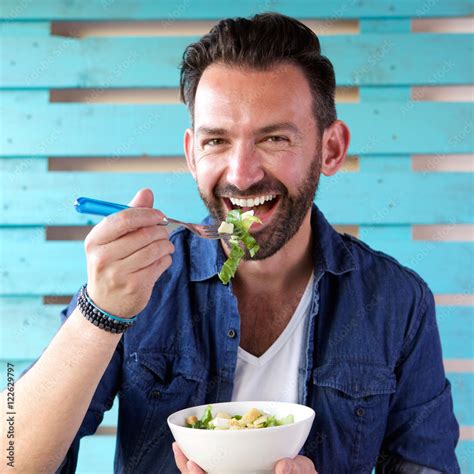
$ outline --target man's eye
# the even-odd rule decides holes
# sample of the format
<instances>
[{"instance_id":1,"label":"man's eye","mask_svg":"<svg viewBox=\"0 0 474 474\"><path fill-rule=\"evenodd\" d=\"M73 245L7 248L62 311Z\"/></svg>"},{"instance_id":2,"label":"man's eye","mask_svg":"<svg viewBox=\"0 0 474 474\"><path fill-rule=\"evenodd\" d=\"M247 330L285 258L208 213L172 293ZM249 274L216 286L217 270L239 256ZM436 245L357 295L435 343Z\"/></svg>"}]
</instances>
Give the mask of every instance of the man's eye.
<instances>
[{"instance_id":1,"label":"man's eye","mask_svg":"<svg viewBox=\"0 0 474 474\"><path fill-rule=\"evenodd\" d=\"M285 137L279 136L270 136L266 138L265 141L272 142L278 142L287 141L289 140Z\"/></svg>"},{"instance_id":2,"label":"man's eye","mask_svg":"<svg viewBox=\"0 0 474 474\"><path fill-rule=\"evenodd\" d=\"M212 146L216 146L221 144L225 141L223 139L217 138L212 138L214 139L209 139L205 141L204 140L203 146L209 145Z\"/></svg>"}]
</instances>

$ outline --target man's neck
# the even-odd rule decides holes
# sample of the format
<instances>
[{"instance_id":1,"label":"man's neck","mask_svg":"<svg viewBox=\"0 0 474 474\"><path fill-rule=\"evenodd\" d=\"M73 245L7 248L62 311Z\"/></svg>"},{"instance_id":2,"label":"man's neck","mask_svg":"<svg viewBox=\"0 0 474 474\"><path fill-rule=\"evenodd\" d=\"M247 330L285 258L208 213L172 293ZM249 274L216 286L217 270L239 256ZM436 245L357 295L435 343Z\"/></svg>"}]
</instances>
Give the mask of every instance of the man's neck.
<instances>
[{"instance_id":1,"label":"man's neck","mask_svg":"<svg viewBox=\"0 0 474 474\"><path fill-rule=\"evenodd\" d=\"M233 283L234 293L239 294L254 293L267 294L277 294L287 291L295 285L299 285L302 280L307 281L313 269L312 250L311 211L309 211L298 231L279 251L269 258L262 260L246 260L241 262Z\"/></svg>"}]
</instances>

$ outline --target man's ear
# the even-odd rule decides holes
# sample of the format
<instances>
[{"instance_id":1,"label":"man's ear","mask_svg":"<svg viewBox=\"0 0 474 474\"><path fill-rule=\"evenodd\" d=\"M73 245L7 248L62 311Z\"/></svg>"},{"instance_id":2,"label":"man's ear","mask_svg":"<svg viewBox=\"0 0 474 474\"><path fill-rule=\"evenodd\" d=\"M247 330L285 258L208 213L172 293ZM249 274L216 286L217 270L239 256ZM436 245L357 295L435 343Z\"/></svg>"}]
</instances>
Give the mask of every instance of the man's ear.
<instances>
[{"instance_id":1,"label":"man's ear","mask_svg":"<svg viewBox=\"0 0 474 474\"><path fill-rule=\"evenodd\" d=\"M187 164L188 168L192 175L195 180L196 178L196 170L194 154L194 134L193 129L189 128L185 130L184 139L184 150Z\"/></svg>"},{"instance_id":2,"label":"man's ear","mask_svg":"<svg viewBox=\"0 0 474 474\"><path fill-rule=\"evenodd\" d=\"M350 132L348 127L343 121L337 120L324 130L322 141L322 163L321 172L326 176L330 176L335 174L339 170L343 163L346 155L350 140Z\"/></svg>"}]
</instances>

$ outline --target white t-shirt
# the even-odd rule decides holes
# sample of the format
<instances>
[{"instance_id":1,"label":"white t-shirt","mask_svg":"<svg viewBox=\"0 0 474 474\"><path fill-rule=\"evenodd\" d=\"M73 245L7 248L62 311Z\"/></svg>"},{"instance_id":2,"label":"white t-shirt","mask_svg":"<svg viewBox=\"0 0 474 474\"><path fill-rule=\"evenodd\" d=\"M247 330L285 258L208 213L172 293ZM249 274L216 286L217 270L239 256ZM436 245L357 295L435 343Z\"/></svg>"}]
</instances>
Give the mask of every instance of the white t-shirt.
<instances>
[{"instance_id":1,"label":"white t-shirt","mask_svg":"<svg viewBox=\"0 0 474 474\"><path fill-rule=\"evenodd\" d=\"M313 278L312 274L301 299L291 319L282 333L266 352L261 357L256 357L239 347L232 397L231 401L280 401L298 403L298 375L302 346L305 342L305 320L309 313L310 308Z\"/></svg>"}]
</instances>

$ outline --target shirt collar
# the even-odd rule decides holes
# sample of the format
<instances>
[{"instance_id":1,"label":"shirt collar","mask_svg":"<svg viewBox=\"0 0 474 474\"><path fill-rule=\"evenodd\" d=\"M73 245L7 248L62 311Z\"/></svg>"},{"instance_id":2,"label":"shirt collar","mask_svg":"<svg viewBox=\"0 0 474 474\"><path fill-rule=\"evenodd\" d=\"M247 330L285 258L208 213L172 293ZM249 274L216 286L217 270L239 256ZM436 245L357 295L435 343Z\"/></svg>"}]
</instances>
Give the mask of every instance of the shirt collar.
<instances>
[{"instance_id":1,"label":"shirt collar","mask_svg":"<svg viewBox=\"0 0 474 474\"><path fill-rule=\"evenodd\" d=\"M352 254L342 238L329 223L317 206L313 204L311 216L311 224L313 232L313 251L315 272L329 272L336 275L340 275L357 268L354 258ZM190 268L190 281L201 281L209 279L217 275L224 262L226 257L219 240L210 240L201 238L191 233L190 238L191 261ZM209 216L204 219L203 224L212 224L212 220Z\"/></svg>"},{"instance_id":2,"label":"shirt collar","mask_svg":"<svg viewBox=\"0 0 474 474\"><path fill-rule=\"evenodd\" d=\"M313 204L311 216L311 225L313 232L313 251L315 272L329 272L338 275L357 269L355 260L350 250L346 245L342 237L331 225L317 206Z\"/></svg>"}]
</instances>

